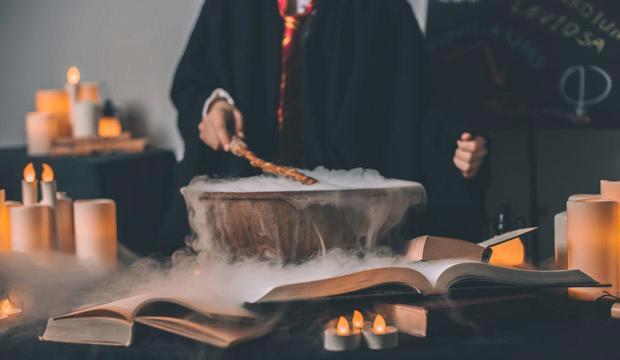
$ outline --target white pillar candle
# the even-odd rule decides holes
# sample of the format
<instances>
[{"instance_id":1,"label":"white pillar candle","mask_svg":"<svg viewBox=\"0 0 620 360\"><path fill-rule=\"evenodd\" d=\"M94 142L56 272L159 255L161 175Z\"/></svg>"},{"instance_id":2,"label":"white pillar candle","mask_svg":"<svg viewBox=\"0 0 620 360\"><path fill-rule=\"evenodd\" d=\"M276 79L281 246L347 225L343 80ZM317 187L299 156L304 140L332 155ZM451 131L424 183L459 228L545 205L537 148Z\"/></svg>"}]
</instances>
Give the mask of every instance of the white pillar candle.
<instances>
[{"instance_id":1,"label":"white pillar candle","mask_svg":"<svg viewBox=\"0 0 620 360\"><path fill-rule=\"evenodd\" d=\"M577 299L592 301L603 295L605 290L614 295L617 295L618 259L618 206L616 202L599 198L592 198L583 200L567 202L567 241L568 259L567 264L569 269L579 269L600 282L613 285L611 288L569 288L569 295Z\"/></svg>"},{"instance_id":2,"label":"white pillar candle","mask_svg":"<svg viewBox=\"0 0 620 360\"><path fill-rule=\"evenodd\" d=\"M58 241L57 216L56 215L57 193L57 187L53 170L47 163L42 164L43 170L41 174L41 204L49 206L52 210L51 218L52 228L52 249L58 249L59 246Z\"/></svg>"},{"instance_id":3,"label":"white pillar candle","mask_svg":"<svg viewBox=\"0 0 620 360\"><path fill-rule=\"evenodd\" d=\"M336 323L332 321L324 331L324 348L329 351L345 351L354 350L360 348L362 338L360 329L351 329L347 320L341 316ZM336 326L332 325L336 324Z\"/></svg>"},{"instance_id":4,"label":"white pillar candle","mask_svg":"<svg viewBox=\"0 0 620 360\"><path fill-rule=\"evenodd\" d=\"M42 89L35 92L35 112L48 112L53 114L57 119L59 136L64 137L71 136L71 128L69 119L70 111L70 102L68 92L64 89Z\"/></svg>"},{"instance_id":5,"label":"white pillar candle","mask_svg":"<svg viewBox=\"0 0 620 360\"><path fill-rule=\"evenodd\" d=\"M38 193L36 175L33 164L29 163L24 169L23 173L22 188L22 202L24 206L32 205L38 202Z\"/></svg>"},{"instance_id":6,"label":"white pillar candle","mask_svg":"<svg viewBox=\"0 0 620 360\"><path fill-rule=\"evenodd\" d=\"M94 200L78 200L74 202L75 244L76 255L84 264L94 266L98 268L109 270L115 268L117 261L117 241L116 210L115 201L108 199L96 199Z\"/></svg>"},{"instance_id":7,"label":"white pillar candle","mask_svg":"<svg viewBox=\"0 0 620 360\"><path fill-rule=\"evenodd\" d=\"M559 270L563 270L567 269L567 233L566 235L567 227L567 216L566 211L559 213L554 216L554 237L555 259L555 268Z\"/></svg>"},{"instance_id":8,"label":"white pillar candle","mask_svg":"<svg viewBox=\"0 0 620 360\"><path fill-rule=\"evenodd\" d=\"M98 121L100 117L100 110L97 103L86 101L74 103L72 107L72 120L73 136L77 138L92 137L96 137L98 132Z\"/></svg>"},{"instance_id":9,"label":"white pillar candle","mask_svg":"<svg viewBox=\"0 0 620 360\"><path fill-rule=\"evenodd\" d=\"M0 228L3 233L2 237L4 238L4 249L9 251L12 250L11 230L10 211L13 208L22 206L21 203L14 201L5 201L4 211L0 215Z\"/></svg>"},{"instance_id":10,"label":"white pillar candle","mask_svg":"<svg viewBox=\"0 0 620 360\"><path fill-rule=\"evenodd\" d=\"M32 255L44 253L51 249L52 239L52 219L51 215L52 211L50 207L42 204L37 204L25 206L13 207L9 209L10 233L12 250Z\"/></svg>"},{"instance_id":11,"label":"white pillar candle","mask_svg":"<svg viewBox=\"0 0 620 360\"><path fill-rule=\"evenodd\" d=\"M28 155L33 156L41 156L48 155L51 151L53 139L58 137L60 134L59 118L53 114L48 112L31 112L26 115L25 124L26 128L27 150Z\"/></svg>"},{"instance_id":12,"label":"white pillar candle","mask_svg":"<svg viewBox=\"0 0 620 360\"><path fill-rule=\"evenodd\" d=\"M64 193L57 193L56 212L56 222L58 251L69 254L75 253L74 224L73 203L72 199L67 197Z\"/></svg>"},{"instance_id":13,"label":"white pillar candle","mask_svg":"<svg viewBox=\"0 0 620 360\"><path fill-rule=\"evenodd\" d=\"M4 189L0 189L0 252L5 252L10 250L10 246L8 230L8 213L6 202L6 193Z\"/></svg>"},{"instance_id":14,"label":"white pillar candle","mask_svg":"<svg viewBox=\"0 0 620 360\"><path fill-rule=\"evenodd\" d=\"M364 339L369 349L376 350L388 349L397 347L399 342L398 339L398 331L395 327L387 325L384 319L381 315L377 315L371 328L369 327L363 330Z\"/></svg>"}]
</instances>

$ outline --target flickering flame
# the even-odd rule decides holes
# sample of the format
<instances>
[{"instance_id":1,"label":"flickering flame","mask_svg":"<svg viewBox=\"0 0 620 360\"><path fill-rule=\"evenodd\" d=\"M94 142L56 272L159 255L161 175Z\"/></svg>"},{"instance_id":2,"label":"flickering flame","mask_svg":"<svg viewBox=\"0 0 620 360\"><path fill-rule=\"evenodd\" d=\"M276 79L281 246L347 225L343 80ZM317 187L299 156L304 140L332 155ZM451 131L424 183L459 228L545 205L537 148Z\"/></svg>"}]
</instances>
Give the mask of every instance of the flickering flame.
<instances>
[{"instance_id":1,"label":"flickering flame","mask_svg":"<svg viewBox=\"0 0 620 360\"><path fill-rule=\"evenodd\" d=\"M11 302L9 299L5 299L1 301L0 302L0 318L5 318L9 316L21 313L22 310Z\"/></svg>"},{"instance_id":2,"label":"flickering flame","mask_svg":"<svg viewBox=\"0 0 620 360\"><path fill-rule=\"evenodd\" d=\"M363 329L364 327L364 318L361 312L357 310L356 309L353 313L352 320L352 325L354 329Z\"/></svg>"},{"instance_id":3,"label":"flickering flame","mask_svg":"<svg viewBox=\"0 0 620 360\"><path fill-rule=\"evenodd\" d=\"M42 181L45 182L50 182L54 180L54 173L52 167L46 163L45 162L42 166L43 170L41 176Z\"/></svg>"},{"instance_id":4,"label":"flickering flame","mask_svg":"<svg viewBox=\"0 0 620 360\"><path fill-rule=\"evenodd\" d=\"M80 81L80 73L79 69L75 66L71 66L67 71L67 80L68 84L73 85L77 85Z\"/></svg>"},{"instance_id":5,"label":"flickering flame","mask_svg":"<svg viewBox=\"0 0 620 360\"><path fill-rule=\"evenodd\" d=\"M347 336L350 335L350 329L349 324L347 320L344 316L340 316L337 323L336 329L337 335L343 336Z\"/></svg>"},{"instance_id":6,"label":"flickering flame","mask_svg":"<svg viewBox=\"0 0 620 360\"><path fill-rule=\"evenodd\" d=\"M384 318L379 314L375 317L373 324L373 332L379 334L384 334L386 331L386 323Z\"/></svg>"},{"instance_id":7,"label":"flickering flame","mask_svg":"<svg viewBox=\"0 0 620 360\"><path fill-rule=\"evenodd\" d=\"M36 178L36 174L33 163L32 162L28 164L24 167L23 173L23 177L26 182L34 182Z\"/></svg>"}]
</instances>

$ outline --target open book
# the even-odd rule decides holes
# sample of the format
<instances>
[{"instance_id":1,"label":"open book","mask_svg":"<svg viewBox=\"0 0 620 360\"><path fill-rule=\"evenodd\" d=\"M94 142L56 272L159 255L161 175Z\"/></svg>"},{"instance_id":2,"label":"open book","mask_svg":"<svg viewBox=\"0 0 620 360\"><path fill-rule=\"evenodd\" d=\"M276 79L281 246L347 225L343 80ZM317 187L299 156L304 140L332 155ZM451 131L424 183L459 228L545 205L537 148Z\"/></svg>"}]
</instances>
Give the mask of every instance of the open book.
<instances>
[{"instance_id":1,"label":"open book","mask_svg":"<svg viewBox=\"0 0 620 360\"><path fill-rule=\"evenodd\" d=\"M240 307L216 308L190 299L153 297L145 294L131 297L106 304L89 307L49 320L45 332L39 339L47 341L105 345L130 346L133 341L133 323L138 323L223 348L256 338L269 333L274 325L274 321L258 317L253 313Z\"/></svg>"},{"instance_id":2,"label":"open book","mask_svg":"<svg viewBox=\"0 0 620 360\"><path fill-rule=\"evenodd\" d=\"M302 301L310 301L336 297L380 287L384 291L386 286L404 287L416 291L423 296L448 294L454 288L468 285L485 286L503 285L529 287L592 287L601 286L598 282L579 270L555 271L544 271L516 269L496 266L463 259L421 261L400 266L374 268L320 280L282 285L269 289L260 297L247 303L251 304L272 303Z\"/></svg>"},{"instance_id":3,"label":"open book","mask_svg":"<svg viewBox=\"0 0 620 360\"><path fill-rule=\"evenodd\" d=\"M529 233L537 229L536 227L532 227L515 230L505 233L477 243L473 243L459 239L442 237L427 235L421 236L409 241L405 255L406 258L411 261L430 260L457 258L469 259L484 262L488 262L491 256L493 246L498 245L517 238Z\"/></svg>"}]
</instances>

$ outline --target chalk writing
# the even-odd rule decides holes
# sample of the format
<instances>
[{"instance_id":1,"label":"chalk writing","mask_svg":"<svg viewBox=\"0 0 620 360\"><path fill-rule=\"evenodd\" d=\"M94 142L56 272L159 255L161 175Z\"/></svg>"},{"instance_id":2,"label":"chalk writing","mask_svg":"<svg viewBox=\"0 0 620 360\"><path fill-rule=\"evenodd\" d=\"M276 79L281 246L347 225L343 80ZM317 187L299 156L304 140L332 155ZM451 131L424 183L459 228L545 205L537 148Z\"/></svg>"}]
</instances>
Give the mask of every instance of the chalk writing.
<instances>
[{"instance_id":1,"label":"chalk writing","mask_svg":"<svg viewBox=\"0 0 620 360\"><path fill-rule=\"evenodd\" d=\"M604 50L606 43L605 39L597 35L587 27L564 15L561 15L538 5L525 5L525 0L515 0L511 11L515 14L538 23L549 32L558 34L565 39L573 39L580 46L588 48L594 48L599 54ZM614 39L617 31L615 24L606 19L600 18L595 23L599 28L609 35L613 34ZM575 1L577 0L566 0L563 2Z\"/></svg>"},{"instance_id":2,"label":"chalk writing","mask_svg":"<svg viewBox=\"0 0 620 360\"><path fill-rule=\"evenodd\" d=\"M575 112L578 117L584 117L587 112L587 107L596 105L605 100L610 94L612 87L612 80L608 73L598 66L584 66L580 65L570 67L566 70L561 78L559 87L561 95L566 102L575 106ZM586 76L588 72L602 77L605 83L604 89L598 94L596 96L588 97ZM573 94L569 94L569 79L574 76L577 76L578 82L577 91Z\"/></svg>"}]
</instances>

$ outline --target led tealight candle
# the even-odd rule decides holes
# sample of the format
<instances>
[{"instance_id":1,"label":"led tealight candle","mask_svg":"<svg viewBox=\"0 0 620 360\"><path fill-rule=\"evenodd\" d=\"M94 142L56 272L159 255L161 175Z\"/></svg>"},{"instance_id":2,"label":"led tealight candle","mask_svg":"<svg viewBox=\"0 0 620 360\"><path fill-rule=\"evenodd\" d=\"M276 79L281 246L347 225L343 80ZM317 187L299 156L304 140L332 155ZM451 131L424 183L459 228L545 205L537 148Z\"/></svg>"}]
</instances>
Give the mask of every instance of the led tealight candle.
<instances>
[{"instance_id":1,"label":"led tealight candle","mask_svg":"<svg viewBox=\"0 0 620 360\"><path fill-rule=\"evenodd\" d=\"M393 348L398 346L398 330L392 326L387 326L384 318L379 313L375 318L372 328L363 330L363 335L369 349L377 350Z\"/></svg>"},{"instance_id":2,"label":"led tealight candle","mask_svg":"<svg viewBox=\"0 0 620 360\"><path fill-rule=\"evenodd\" d=\"M58 128L59 136L66 137L71 136L71 127L69 119L70 109L70 103L68 91L64 89L45 89L43 90L38 90L35 94L35 106L36 112L45 112L53 114L56 118L58 122Z\"/></svg>"},{"instance_id":3,"label":"led tealight candle","mask_svg":"<svg viewBox=\"0 0 620 360\"><path fill-rule=\"evenodd\" d=\"M60 192L57 193L56 212L57 245L57 250L63 253L71 254L75 253L74 222L73 207L73 203L72 199L66 196L66 194Z\"/></svg>"},{"instance_id":4,"label":"led tealight candle","mask_svg":"<svg viewBox=\"0 0 620 360\"><path fill-rule=\"evenodd\" d=\"M31 112L26 115L25 121L27 145L27 153L31 156L40 156L49 155L51 148L53 139L59 137L60 135L58 118L54 114L46 112Z\"/></svg>"},{"instance_id":5,"label":"led tealight candle","mask_svg":"<svg viewBox=\"0 0 620 360\"><path fill-rule=\"evenodd\" d=\"M102 117L99 121L98 129L98 133L100 137L119 137L122 133L122 127L120 122L118 118L114 117Z\"/></svg>"},{"instance_id":6,"label":"led tealight candle","mask_svg":"<svg viewBox=\"0 0 620 360\"><path fill-rule=\"evenodd\" d=\"M569 288L569 295L575 299L593 301L603 295L605 290L616 296L617 292L618 258L618 206L616 202L599 198L591 198L582 200L567 202L567 232L568 268L581 270L603 284L611 284L612 288Z\"/></svg>"},{"instance_id":7,"label":"led tealight candle","mask_svg":"<svg viewBox=\"0 0 620 360\"><path fill-rule=\"evenodd\" d=\"M33 163L29 163L23 170L22 191L22 202L24 206L32 205L38 202L38 193L36 175Z\"/></svg>"},{"instance_id":8,"label":"led tealight candle","mask_svg":"<svg viewBox=\"0 0 620 360\"><path fill-rule=\"evenodd\" d=\"M97 199L93 200L78 200L74 202L75 245L76 255L84 264L89 265L105 270L110 270L116 267L117 261L117 238L116 215L116 206L114 201L109 199Z\"/></svg>"},{"instance_id":9,"label":"led tealight candle","mask_svg":"<svg viewBox=\"0 0 620 360\"><path fill-rule=\"evenodd\" d=\"M336 323L336 327L330 326L324 330L324 348L329 351L345 351L358 349L361 345L361 333L359 329L350 329L349 323L345 317L341 316Z\"/></svg>"},{"instance_id":10,"label":"led tealight candle","mask_svg":"<svg viewBox=\"0 0 620 360\"><path fill-rule=\"evenodd\" d=\"M12 250L32 255L44 253L51 249L52 239L52 211L50 207L42 204L37 204L25 206L13 207L9 209L10 232Z\"/></svg>"}]
</instances>

